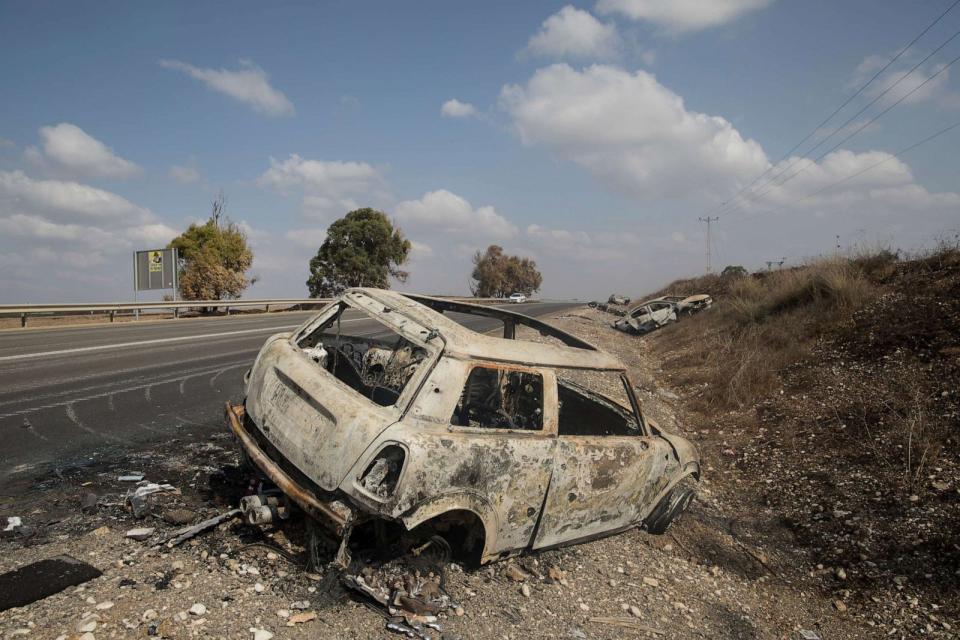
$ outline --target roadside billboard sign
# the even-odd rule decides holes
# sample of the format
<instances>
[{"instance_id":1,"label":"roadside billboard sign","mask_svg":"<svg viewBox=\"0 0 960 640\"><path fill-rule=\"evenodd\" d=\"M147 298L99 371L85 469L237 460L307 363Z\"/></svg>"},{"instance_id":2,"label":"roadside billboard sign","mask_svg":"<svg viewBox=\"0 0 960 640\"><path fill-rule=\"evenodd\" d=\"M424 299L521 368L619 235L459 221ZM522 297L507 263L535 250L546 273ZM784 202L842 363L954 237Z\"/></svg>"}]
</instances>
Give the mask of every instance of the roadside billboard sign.
<instances>
[{"instance_id":1,"label":"roadside billboard sign","mask_svg":"<svg viewBox=\"0 0 960 640\"><path fill-rule=\"evenodd\" d=\"M149 250L136 251L134 255L134 285L135 291L142 291L164 289L176 289L177 283L177 249L155 249Z\"/></svg>"}]
</instances>

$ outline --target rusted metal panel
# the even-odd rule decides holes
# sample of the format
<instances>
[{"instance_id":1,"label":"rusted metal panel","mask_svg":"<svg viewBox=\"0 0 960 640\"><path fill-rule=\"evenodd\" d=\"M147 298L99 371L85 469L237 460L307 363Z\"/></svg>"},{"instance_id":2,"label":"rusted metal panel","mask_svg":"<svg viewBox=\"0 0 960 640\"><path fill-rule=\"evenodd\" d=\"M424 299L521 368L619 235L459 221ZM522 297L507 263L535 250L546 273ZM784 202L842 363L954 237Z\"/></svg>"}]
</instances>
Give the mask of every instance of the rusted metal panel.
<instances>
[{"instance_id":1,"label":"rusted metal panel","mask_svg":"<svg viewBox=\"0 0 960 640\"><path fill-rule=\"evenodd\" d=\"M227 402L225 412L230 428L253 463L282 491L305 511L330 529L338 536L342 536L354 519L355 515L352 509L342 503L325 501L318 498L311 492L297 483L272 460L246 431L243 426L245 411L242 406L234 406Z\"/></svg>"}]
</instances>

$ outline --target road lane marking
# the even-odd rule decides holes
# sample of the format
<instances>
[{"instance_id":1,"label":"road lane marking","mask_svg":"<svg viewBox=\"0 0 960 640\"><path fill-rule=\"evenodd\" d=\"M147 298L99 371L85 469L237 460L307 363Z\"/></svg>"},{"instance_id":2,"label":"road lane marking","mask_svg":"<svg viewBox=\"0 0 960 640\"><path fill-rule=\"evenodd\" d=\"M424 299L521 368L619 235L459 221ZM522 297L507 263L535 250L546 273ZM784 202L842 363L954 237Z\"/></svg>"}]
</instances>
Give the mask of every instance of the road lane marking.
<instances>
[{"instance_id":1,"label":"road lane marking","mask_svg":"<svg viewBox=\"0 0 960 640\"><path fill-rule=\"evenodd\" d=\"M246 334L272 332L276 333L296 328L300 326L298 325L271 327L224 332L212 333L156 339L142 341L84 347L43 352L39 352L0 357L0 362L5 362L29 359L36 359L48 357L131 347L137 347L186 341Z\"/></svg>"},{"instance_id":2,"label":"road lane marking","mask_svg":"<svg viewBox=\"0 0 960 640\"><path fill-rule=\"evenodd\" d=\"M0 420L12 417L19 416L47 409L67 406L67 416L80 427L79 419L71 405L77 403L111 396L118 393L126 393L141 390L147 386L165 384L173 382L179 382L183 376L179 376L174 378L158 379L145 383L119 389L110 390L102 392L40 405L36 405L25 408L4 413L0 413ZM198 375L209 375L221 370L220 366L208 370L190 373L187 377L194 377ZM226 367L226 370L250 366L249 360ZM98 435L97 433L86 428L84 429Z\"/></svg>"},{"instance_id":3,"label":"road lane marking","mask_svg":"<svg viewBox=\"0 0 960 640\"><path fill-rule=\"evenodd\" d=\"M276 333L300 327L303 323L295 325L250 329L164 338L132 342L84 347L69 349L4 356L0 356L0 362L4 362L47 357L122 348L154 345L209 338L223 337L237 335L272 332ZM372 320L369 318L355 318L341 321L341 324Z\"/></svg>"}]
</instances>

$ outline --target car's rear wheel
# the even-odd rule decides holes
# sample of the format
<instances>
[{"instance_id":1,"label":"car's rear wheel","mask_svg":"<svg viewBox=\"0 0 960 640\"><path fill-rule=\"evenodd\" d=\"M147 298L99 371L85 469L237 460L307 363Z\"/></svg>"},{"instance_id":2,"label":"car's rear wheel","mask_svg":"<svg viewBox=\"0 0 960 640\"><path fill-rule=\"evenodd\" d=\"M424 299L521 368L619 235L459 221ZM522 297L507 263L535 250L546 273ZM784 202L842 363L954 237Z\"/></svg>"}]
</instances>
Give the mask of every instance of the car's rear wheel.
<instances>
[{"instance_id":1,"label":"car's rear wheel","mask_svg":"<svg viewBox=\"0 0 960 640\"><path fill-rule=\"evenodd\" d=\"M696 482L693 478L688 476L679 482L657 505L644 522L644 526L649 533L659 535L665 533L674 520L684 512L692 501L696 492Z\"/></svg>"}]
</instances>

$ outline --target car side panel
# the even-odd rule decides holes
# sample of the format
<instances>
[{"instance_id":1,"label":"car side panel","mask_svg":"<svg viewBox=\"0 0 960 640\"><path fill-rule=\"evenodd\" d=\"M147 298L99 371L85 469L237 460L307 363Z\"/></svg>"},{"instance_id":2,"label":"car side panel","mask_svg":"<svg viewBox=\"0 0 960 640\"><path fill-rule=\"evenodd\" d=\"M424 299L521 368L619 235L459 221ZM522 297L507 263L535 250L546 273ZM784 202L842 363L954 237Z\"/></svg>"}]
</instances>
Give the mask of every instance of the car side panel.
<instances>
[{"instance_id":1,"label":"car side panel","mask_svg":"<svg viewBox=\"0 0 960 640\"><path fill-rule=\"evenodd\" d=\"M542 548L603 535L640 522L655 505L653 501L678 466L669 444L660 438L643 436L559 436L556 461L543 517L533 547Z\"/></svg>"}]
</instances>

